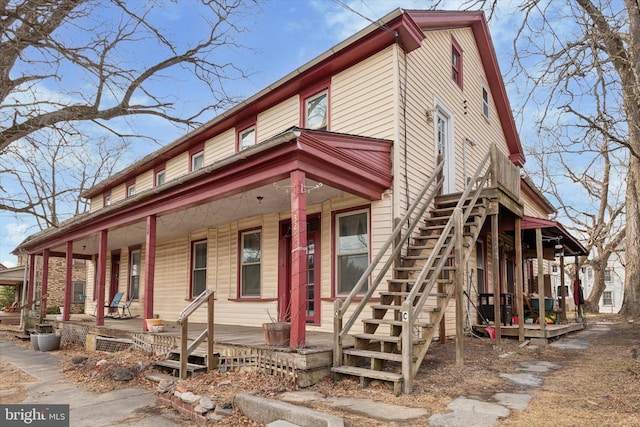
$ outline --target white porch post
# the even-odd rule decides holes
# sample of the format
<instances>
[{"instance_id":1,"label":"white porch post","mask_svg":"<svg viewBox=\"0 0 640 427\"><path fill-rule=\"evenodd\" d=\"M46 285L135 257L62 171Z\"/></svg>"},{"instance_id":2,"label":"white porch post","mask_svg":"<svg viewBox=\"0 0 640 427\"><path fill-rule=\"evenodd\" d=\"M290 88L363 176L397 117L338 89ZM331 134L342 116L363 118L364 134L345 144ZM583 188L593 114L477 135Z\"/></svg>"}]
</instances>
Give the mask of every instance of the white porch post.
<instances>
[{"instance_id":1,"label":"white porch post","mask_svg":"<svg viewBox=\"0 0 640 427\"><path fill-rule=\"evenodd\" d=\"M145 273L144 288L144 318L147 319L153 318L154 313L154 309L153 305L154 301L154 275L155 267L156 245L156 222L157 220L155 215L148 215L146 223L146 237L145 258L144 269ZM146 331L147 327L146 322L143 322L143 330Z\"/></svg>"}]
</instances>

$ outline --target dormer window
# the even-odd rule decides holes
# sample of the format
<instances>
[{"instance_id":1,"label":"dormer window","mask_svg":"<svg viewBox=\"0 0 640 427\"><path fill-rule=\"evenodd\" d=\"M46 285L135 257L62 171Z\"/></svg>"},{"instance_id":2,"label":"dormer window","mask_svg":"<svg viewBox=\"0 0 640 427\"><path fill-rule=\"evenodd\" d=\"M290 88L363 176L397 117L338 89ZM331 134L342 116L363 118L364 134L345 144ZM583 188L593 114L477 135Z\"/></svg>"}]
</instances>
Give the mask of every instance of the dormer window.
<instances>
[{"instance_id":1,"label":"dormer window","mask_svg":"<svg viewBox=\"0 0 640 427\"><path fill-rule=\"evenodd\" d=\"M109 191L103 195L103 206L106 207L111 205L111 192Z\"/></svg>"},{"instance_id":2,"label":"dormer window","mask_svg":"<svg viewBox=\"0 0 640 427\"><path fill-rule=\"evenodd\" d=\"M463 52L460 46L452 36L451 53L451 75L454 82L463 90L463 58L462 54Z\"/></svg>"}]
</instances>

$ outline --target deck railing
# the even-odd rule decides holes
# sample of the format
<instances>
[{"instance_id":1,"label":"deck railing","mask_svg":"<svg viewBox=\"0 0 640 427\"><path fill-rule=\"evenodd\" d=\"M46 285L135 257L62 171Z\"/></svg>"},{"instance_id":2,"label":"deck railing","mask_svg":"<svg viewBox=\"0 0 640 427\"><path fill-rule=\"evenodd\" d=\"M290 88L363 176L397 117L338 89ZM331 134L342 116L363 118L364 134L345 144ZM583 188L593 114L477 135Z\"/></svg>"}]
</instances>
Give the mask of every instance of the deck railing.
<instances>
[{"instance_id":1,"label":"deck railing","mask_svg":"<svg viewBox=\"0 0 640 427\"><path fill-rule=\"evenodd\" d=\"M206 338L207 342L207 371L215 370L214 351L214 290L206 289L187 306L183 309L178 318L177 323L181 325L180 348L180 361L179 376L184 380L187 376L187 367L189 356ZM207 303L207 328L188 346L188 317L192 314L205 302Z\"/></svg>"}]
</instances>

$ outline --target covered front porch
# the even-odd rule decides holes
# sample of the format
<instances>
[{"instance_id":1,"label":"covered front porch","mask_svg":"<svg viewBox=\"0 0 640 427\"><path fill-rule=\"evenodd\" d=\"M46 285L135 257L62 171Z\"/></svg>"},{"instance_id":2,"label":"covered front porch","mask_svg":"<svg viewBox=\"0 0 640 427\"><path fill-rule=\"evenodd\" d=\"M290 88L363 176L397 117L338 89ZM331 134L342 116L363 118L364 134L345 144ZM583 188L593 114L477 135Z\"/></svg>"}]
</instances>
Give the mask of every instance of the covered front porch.
<instances>
[{"instance_id":1,"label":"covered front porch","mask_svg":"<svg viewBox=\"0 0 640 427\"><path fill-rule=\"evenodd\" d=\"M85 302L85 312L96 314L92 322L103 327L108 320L106 306L119 293L132 312L143 320L159 314L166 319L177 319L180 310L205 289L216 290L217 303L224 307L216 312L216 321L254 325L270 321L271 316L291 322L291 347L306 347L310 311L322 315L321 302L332 297L332 279L325 270L310 290L309 277L309 218L322 218L322 235L314 228L316 255L325 257L325 265L329 265L330 251L320 252L320 246L330 248L331 216L337 206L344 208L361 207L382 199L392 182L391 163L391 141L350 135L293 128L275 137L160 185L146 189L77 217L62 226L33 236L20 246L29 253L29 300L33 294L35 256L64 256L69 267L75 259L89 259L96 268L89 273L89 287ZM239 231L257 229L264 233L264 245L261 249L260 276L247 293L240 281L240 258L246 251L239 240ZM208 270L203 283L197 282L194 241L209 244ZM63 316L69 320L72 283L67 270ZM140 173L136 168L124 172L113 178L116 184ZM101 188L94 188L85 197L95 198L101 194ZM48 274L43 271L42 292L46 289ZM139 322L140 331L146 331L146 323ZM319 257L316 271L321 271Z\"/></svg>"}]
</instances>

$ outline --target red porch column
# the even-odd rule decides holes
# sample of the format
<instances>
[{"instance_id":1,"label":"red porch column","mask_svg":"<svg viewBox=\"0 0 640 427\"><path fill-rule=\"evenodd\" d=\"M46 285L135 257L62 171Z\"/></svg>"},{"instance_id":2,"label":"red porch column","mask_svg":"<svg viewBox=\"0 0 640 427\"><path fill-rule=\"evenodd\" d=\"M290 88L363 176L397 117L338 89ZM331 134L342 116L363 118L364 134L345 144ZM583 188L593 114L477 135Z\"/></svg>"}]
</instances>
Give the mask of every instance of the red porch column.
<instances>
[{"instance_id":1,"label":"red porch column","mask_svg":"<svg viewBox=\"0 0 640 427\"><path fill-rule=\"evenodd\" d=\"M44 249L43 254L43 261L42 278L41 295L44 297L48 292L49 261L50 255L50 249ZM41 308L43 315L46 315L47 303L47 299L43 299L41 303Z\"/></svg>"},{"instance_id":2,"label":"red porch column","mask_svg":"<svg viewBox=\"0 0 640 427\"><path fill-rule=\"evenodd\" d=\"M73 242L69 240L66 244L66 269L64 293L63 314L63 320L67 322L70 318L70 310L72 297L73 275Z\"/></svg>"},{"instance_id":3,"label":"red porch column","mask_svg":"<svg viewBox=\"0 0 640 427\"><path fill-rule=\"evenodd\" d=\"M146 240L145 255L144 270L145 274L144 289L144 319L148 319L153 318L154 312L153 304L154 300L154 274L155 266L156 244L156 224L157 220L155 215L151 215L147 217L146 226ZM143 330L147 332L147 327L146 322L143 321Z\"/></svg>"},{"instance_id":4,"label":"red porch column","mask_svg":"<svg viewBox=\"0 0 640 427\"><path fill-rule=\"evenodd\" d=\"M105 294L106 270L107 248L107 230L101 230L99 234L99 242L97 266L96 284L95 285L97 289L96 298L96 325L100 326L104 325L104 316Z\"/></svg>"},{"instance_id":5,"label":"red porch column","mask_svg":"<svg viewBox=\"0 0 640 427\"><path fill-rule=\"evenodd\" d=\"M27 288L27 302L29 303L33 301L34 293L35 282L36 260L36 254L29 254L29 272ZM27 309L32 309L32 307L27 307Z\"/></svg>"},{"instance_id":6,"label":"red porch column","mask_svg":"<svg viewBox=\"0 0 640 427\"><path fill-rule=\"evenodd\" d=\"M306 313L305 306L307 282L306 272L307 252L307 236L305 174L301 171L292 171L291 176L291 222L292 226L291 283L291 324L290 347L303 347L306 340Z\"/></svg>"}]
</instances>

